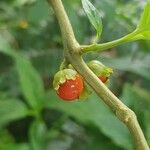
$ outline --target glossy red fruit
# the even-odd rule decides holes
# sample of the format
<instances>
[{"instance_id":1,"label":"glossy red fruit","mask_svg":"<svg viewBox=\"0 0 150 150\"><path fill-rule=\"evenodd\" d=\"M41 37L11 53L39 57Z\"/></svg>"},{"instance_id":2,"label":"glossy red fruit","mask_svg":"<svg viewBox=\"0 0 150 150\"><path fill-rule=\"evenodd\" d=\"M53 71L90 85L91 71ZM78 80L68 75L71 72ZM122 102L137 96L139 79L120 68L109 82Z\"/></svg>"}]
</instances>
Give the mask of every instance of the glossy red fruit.
<instances>
[{"instance_id":1,"label":"glossy red fruit","mask_svg":"<svg viewBox=\"0 0 150 150\"><path fill-rule=\"evenodd\" d=\"M104 76L100 76L99 79L104 83L106 83L108 79L108 77Z\"/></svg>"},{"instance_id":2,"label":"glossy red fruit","mask_svg":"<svg viewBox=\"0 0 150 150\"><path fill-rule=\"evenodd\" d=\"M67 101L71 101L77 99L78 99L81 94L83 90L83 81L81 76L77 74L74 80L72 79L68 80L67 79L65 83L61 84L58 90L57 91L58 96L62 99Z\"/></svg>"}]
</instances>

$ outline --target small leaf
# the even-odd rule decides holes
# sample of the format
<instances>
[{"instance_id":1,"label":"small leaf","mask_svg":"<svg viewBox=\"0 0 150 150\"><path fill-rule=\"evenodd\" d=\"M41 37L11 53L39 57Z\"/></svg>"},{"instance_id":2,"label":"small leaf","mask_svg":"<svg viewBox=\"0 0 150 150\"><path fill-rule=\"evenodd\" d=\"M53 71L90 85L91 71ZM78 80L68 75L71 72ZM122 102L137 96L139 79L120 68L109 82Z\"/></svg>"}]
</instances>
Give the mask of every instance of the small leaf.
<instances>
[{"instance_id":1,"label":"small leaf","mask_svg":"<svg viewBox=\"0 0 150 150\"><path fill-rule=\"evenodd\" d=\"M136 30L139 31L138 34L133 37L133 40L137 40L141 39L146 40L150 40L150 3L149 2L147 3L146 4L144 8L144 11L142 15L139 23Z\"/></svg>"},{"instance_id":2,"label":"small leaf","mask_svg":"<svg viewBox=\"0 0 150 150\"><path fill-rule=\"evenodd\" d=\"M11 121L22 118L28 115L28 111L27 107L22 101L15 99L10 99L8 100L0 100L0 127L5 125Z\"/></svg>"},{"instance_id":3,"label":"small leaf","mask_svg":"<svg viewBox=\"0 0 150 150\"><path fill-rule=\"evenodd\" d=\"M26 59L18 55L19 56L15 57L16 66L19 76L23 94L26 99L26 100L31 107L36 108L41 108L44 97L44 89L42 81L38 73L32 65L29 60Z\"/></svg>"},{"instance_id":4,"label":"small leaf","mask_svg":"<svg viewBox=\"0 0 150 150\"><path fill-rule=\"evenodd\" d=\"M150 30L150 3L149 2L145 5L144 10L144 11L141 17L138 27L138 29L141 29Z\"/></svg>"},{"instance_id":5,"label":"small leaf","mask_svg":"<svg viewBox=\"0 0 150 150\"><path fill-rule=\"evenodd\" d=\"M45 143L46 135L45 137L46 133L46 127L44 123L38 120L36 120L36 122L35 120L31 126L29 134L30 138L30 145L32 150L41 150L45 149L44 147Z\"/></svg>"},{"instance_id":6,"label":"small leaf","mask_svg":"<svg viewBox=\"0 0 150 150\"><path fill-rule=\"evenodd\" d=\"M96 30L97 34L97 38L99 38L102 32L102 23L100 13L92 4L89 0L82 0L82 2L83 8L89 19L91 23L94 27Z\"/></svg>"}]
</instances>

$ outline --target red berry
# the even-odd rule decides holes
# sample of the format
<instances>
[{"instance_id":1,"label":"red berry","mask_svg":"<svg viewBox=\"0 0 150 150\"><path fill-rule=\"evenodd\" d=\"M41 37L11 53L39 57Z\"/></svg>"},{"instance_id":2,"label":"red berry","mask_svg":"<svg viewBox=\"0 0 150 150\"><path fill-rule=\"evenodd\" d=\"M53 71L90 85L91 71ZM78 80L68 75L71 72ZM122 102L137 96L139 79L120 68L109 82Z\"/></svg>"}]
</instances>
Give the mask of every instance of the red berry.
<instances>
[{"instance_id":1,"label":"red berry","mask_svg":"<svg viewBox=\"0 0 150 150\"><path fill-rule=\"evenodd\" d=\"M58 90L57 89L57 93L61 99L62 98L64 100L71 101L77 99L78 99L81 94L83 90L83 81L81 76L77 74L77 76L76 74L74 81L73 79L67 80L66 79L65 83L61 84Z\"/></svg>"},{"instance_id":2,"label":"red berry","mask_svg":"<svg viewBox=\"0 0 150 150\"><path fill-rule=\"evenodd\" d=\"M100 76L99 78L103 83L107 83L106 82L108 79L108 77L104 76Z\"/></svg>"}]
</instances>

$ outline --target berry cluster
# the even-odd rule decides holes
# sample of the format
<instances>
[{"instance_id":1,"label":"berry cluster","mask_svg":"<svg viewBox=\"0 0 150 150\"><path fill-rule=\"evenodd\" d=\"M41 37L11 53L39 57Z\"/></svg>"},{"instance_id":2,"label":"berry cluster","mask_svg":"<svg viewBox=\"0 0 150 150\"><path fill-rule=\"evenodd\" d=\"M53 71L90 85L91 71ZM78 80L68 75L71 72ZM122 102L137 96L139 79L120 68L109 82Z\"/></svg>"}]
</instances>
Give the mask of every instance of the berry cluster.
<instances>
[{"instance_id":1,"label":"berry cluster","mask_svg":"<svg viewBox=\"0 0 150 150\"><path fill-rule=\"evenodd\" d=\"M76 99L79 99L82 94L86 90L87 86L85 88L85 84L86 84L81 75L76 72L73 68L72 66L71 69L63 69L59 71L55 74L53 84L54 88L56 91L59 97L64 100L68 101L72 101ZM94 60L92 61L91 61L87 64L88 66L101 81L106 84L108 82L109 78L109 77L112 73L113 72L111 68L105 66L101 63L98 61Z\"/></svg>"}]
</instances>

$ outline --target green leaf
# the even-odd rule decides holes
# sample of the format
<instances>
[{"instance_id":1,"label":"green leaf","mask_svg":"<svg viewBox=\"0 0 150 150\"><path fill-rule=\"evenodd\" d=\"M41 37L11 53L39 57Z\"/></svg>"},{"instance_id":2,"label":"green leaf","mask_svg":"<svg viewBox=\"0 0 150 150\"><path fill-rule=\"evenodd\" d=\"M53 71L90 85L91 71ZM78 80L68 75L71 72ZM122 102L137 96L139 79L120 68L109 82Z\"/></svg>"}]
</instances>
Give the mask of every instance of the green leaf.
<instances>
[{"instance_id":1,"label":"green leaf","mask_svg":"<svg viewBox=\"0 0 150 150\"><path fill-rule=\"evenodd\" d=\"M21 87L22 87L22 91L29 105L35 108L35 107L40 109L41 105L42 107L42 102L44 98L44 89L42 81L38 73L34 68L30 62L30 61L24 58L20 55L18 54L11 48L9 43L5 40L4 41L4 37L0 35L0 52L2 52L7 55L12 56L16 63L16 67L19 75Z\"/></svg>"},{"instance_id":2,"label":"green leaf","mask_svg":"<svg viewBox=\"0 0 150 150\"><path fill-rule=\"evenodd\" d=\"M30 150L29 145L26 143L20 143L22 144L18 143L20 144L16 143L6 143L2 145L0 145L0 149L7 150Z\"/></svg>"},{"instance_id":3,"label":"green leaf","mask_svg":"<svg viewBox=\"0 0 150 150\"><path fill-rule=\"evenodd\" d=\"M96 131L95 133L92 129L92 132L88 131L90 130L89 128L86 130L86 134L81 137L86 137L87 141L86 143L83 138L83 140L78 139L80 140L78 140L74 139L76 140L76 144L73 146L72 150L118 150L122 150L122 149L118 147L107 138L107 139L106 141L106 137L102 134L96 130ZM92 128L94 128L93 125ZM113 146L113 149L112 148Z\"/></svg>"},{"instance_id":4,"label":"green leaf","mask_svg":"<svg viewBox=\"0 0 150 150\"><path fill-rule=\"evenodd\" d=\"M9 43L6 38L7 37L3 36L3 34L0 34L0 52L1 52L7 55L14 56L15 55L15 51L12 50Z\"/></svg>"},{"instance_id":5,"label":"green leaf","mask_svg":"<svg viewBox=\"0 0 150 150\"><path fill-rule=\"evenodd\" d=\"M30 146L26 143L15 143L15 139L13 137L7 130L3 129L1 130L0 131L0 140L1 138L0 143L0 149L3 150L30 150L29 147Z\"/></svg>"},{"instance_id":6,"label":"green leaf","mask_svg":"<svg viewBox=\"0 0 150 150\"><path fill-rule=\"evenodd\" d=\"M143 111L149 111L150 109L150 98L149 100L150 95L149 91L146 90L140 87L134 85L126 84L125 85L123 91L122 98L120 99L126 100L129 105L134 105L134 109L136 105L137 108L138 106L137 111L138 112L140 112L140 110L143 114Z\"/></svg>"},{"instance_id":7,"label":"green leaf","mask_svg":"<svg viewBox=\"0 0 150 150\"><path fill-rule=\"evenodd\" d=\"M138 34L133 38L134 40L139 39L149 40L150 38L150 3L149 2L147 3L146 4L144 8L144 11L141 17L139 24L138 23L137 30L141 31L138 33L140 34Z\"/></svg>"},{"instance_id":8,"label":"green leaf","mask_svg":"<svg viewBox=\"0 0 150 150\"><path fill-rule=\"evenodd\" d=\"M29 4L27 5L31 4L30 5L35 2L37 1L35 0L15 0L13 4L15 6L20 7L24 5L25 5Z\"/></svg>"},{"instance_id":9,"label":"green leaf","mask_svg":"<svg viewBox=\"0 0 150 150\"><path fill-rule=\"evenodd\" d=\"M97 38L99 38L102 32L102 23L100 13L92 4L89 0L82 0L82 2L83 8L89 19L89 20L94 27L97 33Z\"/></svg>"},{"instance_id":10,"label":"green leaf","mask_svg":"<svg viewBox=\"0 0 150 150\"><path fill-rule=\"evenodd\" d=\"M27 14L26 17L27 15L27 20L28 20L33 23L37 25L43 21L49 20L49 14L50 16L48 4L46 1L36 0L35 4L29 7L28 8ZM40 12L40 13L37 12L41 11Z\"/></svg>"},{"instance_id":11,"label":"green leaf","mask_svg":"<svg viewBox=\"0 0 150 150\"><path fill-rule=\"evenodd\" d=\"M50 139L47 145L47 150L69 150L67 149L74 150L111 150L113 146L113 150L122 150L122 149L118 147L113 143L110 140L110 139L105 136L99 131L98 131L96 127L90 124L91 125L86 126L82 126L82 125L77 123L75 120L73 121L67 118L68 119L64 121L62 126L61 127L61 131L60 129L54 130L52 127L52 129L48 131L49 139Z\"/></svg>"},{"instance_id":12,"label":"green leaf","mask_svg":"<svg viewBox=\"0 0 150 150\"><path fill-rule=\"evenodd\" d=\"M132 40L137 40L141 39L146 40L150 40L150 30L146 30L145 32L145 30L141 32L132 38L134 39Z\"/></svg>"},{"instance_id":13,"label":"green leaf","mask_svg":"<svg viewBox=\"0 0 150 150\"><path fill-rule=\"evenodd\" d=\"M44 122L37 120L33 122L31 126L29 134L30 140L30 145L32 150L42 150L46 148L44 148L45 144L46 134L47 130L46 129L46 124L45 126Z\"/></svg>"},{"instance_id":14,"label":"green leaf","mask_svg":"<svg viewBox=\"0 0 150 150\"><path fill-rule=\"evenodd\" d=\"M36 108L37 108L37 110L41 108L43 104L44 94L44 89L43 84L41 78L38 73L32 65L29 60L24 58L20 56L16 56L18 57L15 57L16 67L19 75L20 81L21 86L23 94L26 99L27 102L31 107Z\"/></svg>"},{"instance_id":15,"label":"green leaf","mask_svg":"<svg viewBox=\"0 0 150 150\"><path fill-rule=\"evenodd\" d=\"M137 116L138 120L144 124L144 128L143 126L145 133L146 137L148 142L150 143L150 115L149 117L150 111L150 93L149 91L142 88L134 85L126 84L124 87L122 97L121 95L121 99L123 99L123 100L128 106L132 107Z\"/></svg>"},{"instance_id":16,"label":"green leaf","mask_svg":"<svg viewBox=\"0 0 150 150\"><path fill-rule=\"evenodd\" d=\"M0 33L0 51L2 51L4 50L2 49L7 50L8 47L9 49L9 44Z\"/></svg>"},{"instance_id":17,"label":"green leaf","mask_svg":"<svg viewBox=\"0 0 150 150\"><path fill-rule=\"evenodd\" d=\"M144 11L141 17L139 24L137 28L140 29L149 29L150 31L150 3L149 2L145 5L144 10Z\"/></svg>"},{"instance_id":18,"label":"green leaf","mask_svg":"<svg viewBox=\"0 0 150 150\"><path fill-rule=\"evenodd\" d=\"M1 129L0 130L0 140L1 138L0 143L0 148L1 150L3 146L7 144L5 143L9 144L7 143L13 143L14 142L14 138L13 137L7 130L8 129L3 129L5 128Z\"/></svg>"},{"instance_id":19,"label":"green leaf","mask_svg":"<svg viewBox=\"0 0 150 150\"><path fill-rule=\"evenodd\" d=\"M16 120L27 116L28 115L28 111L27 107L22 101L15 99L10 99L8 100L0 100L0 127L4 126L5 125L14 120Z\"/></svg>"},{"instance_id":20,"label":"green leaf","mask_svg":"<svg viewBox=\"0 0 150 150\"><path fill-rule=\"evenodd\" d=\"M67 102L61 101L52 90L50 93L48 93L46 100L47 101L46 106L46 107L58 110L60 110L71 116L75 118L79 121L84 124L92 124L99 128L100 131L108 137L116 144L120 146L129 150L130 150L134 149L132 147L131 141L128 130L127 129L112 113L96 95L94 94L89 98L90 99L85 101Z\"/></svg>"}]
</instances>

